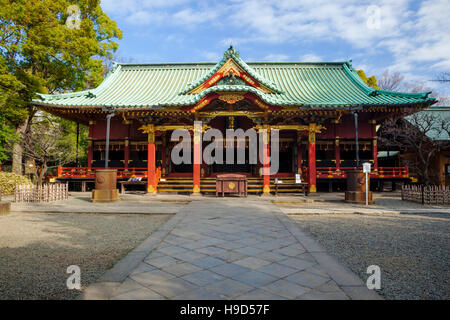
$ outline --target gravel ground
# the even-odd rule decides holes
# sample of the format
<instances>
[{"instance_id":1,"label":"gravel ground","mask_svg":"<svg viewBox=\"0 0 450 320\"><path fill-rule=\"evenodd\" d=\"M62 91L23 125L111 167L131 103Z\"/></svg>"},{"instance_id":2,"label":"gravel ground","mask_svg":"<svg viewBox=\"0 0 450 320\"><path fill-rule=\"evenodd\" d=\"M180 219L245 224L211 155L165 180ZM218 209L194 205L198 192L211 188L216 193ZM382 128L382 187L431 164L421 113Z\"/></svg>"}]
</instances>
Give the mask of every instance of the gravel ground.
<instances>
[{"instance_id":1,"label":"gravel ground","mask_svg":"<svg viewBox=\"0 0 450 320\"><path fill-rule=\"evenodd\" d=\"M76 290L67 290L66 281L69 276L66 272L68 265L78 265L81 269L81 283L83 288L96 281L103 272L108 269L151 234L157 227L169 219L171 215L110 214L50 213L11 213L10 215L0 216L0 300L7 299L72 299L77 297L80 292Z\"/></svg>"},{"instance_id":2,"label":"gravel ground","mask_svg":"<svg viewBox=\"0 0 450 320\"><path fill-rule=\"evenodd\" d=\"M388 299L450 299L450 214L442 214L376 215L312 215L290 216L304 230L313 235L329 252L337 257L358 275L365 282L368 276L365 271L369 265L378 265L381 269L381 289L379 293Z\"/></svg>"}]
</instances>

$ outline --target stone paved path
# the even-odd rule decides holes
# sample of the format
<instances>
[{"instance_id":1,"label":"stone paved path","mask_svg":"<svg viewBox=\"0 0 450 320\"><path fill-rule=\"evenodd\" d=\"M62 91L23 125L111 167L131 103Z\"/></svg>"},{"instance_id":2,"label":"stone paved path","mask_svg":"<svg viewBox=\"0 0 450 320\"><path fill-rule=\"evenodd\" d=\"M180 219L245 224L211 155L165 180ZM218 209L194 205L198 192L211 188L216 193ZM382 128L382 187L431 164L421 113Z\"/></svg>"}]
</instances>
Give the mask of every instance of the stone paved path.
<instances>
[{"instance_id":1,"label":"stone paved path","mask_svg":"<svg viewBox=\"0 0 450 320\"><path fill-rule=\"evenodd\" d=\"M176 215L107 273L95 284L86 289L83 298L88 299L287 299L380 299L377 294L367 289L359 278L326 252L318 243L303 232L283 213L269 201L261 200L229 199L204 199L192 202L181 209Z\"/></svg>"}]
</instances>

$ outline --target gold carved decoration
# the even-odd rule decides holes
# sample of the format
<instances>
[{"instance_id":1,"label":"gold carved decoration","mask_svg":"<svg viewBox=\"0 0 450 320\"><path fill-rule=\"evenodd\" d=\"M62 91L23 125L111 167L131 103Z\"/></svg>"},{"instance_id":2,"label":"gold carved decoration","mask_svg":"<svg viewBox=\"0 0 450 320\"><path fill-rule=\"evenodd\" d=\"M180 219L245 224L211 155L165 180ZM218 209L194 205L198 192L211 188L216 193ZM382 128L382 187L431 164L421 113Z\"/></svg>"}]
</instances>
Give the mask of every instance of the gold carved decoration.
<instances>
[{"instance_id":1,"label":"gold carved decoration","mask_svg":"<svg viewBox=\"0 0 450 320\"><path fill-rule=\"evenodd\" d=\"M269 109L269 106L262 102L257 99L255 99L255 101L256 105L257 105L261 108L265 110Z\"/></svg>"},{"instance_id":2,"label":"gold carved decoration","mask_svg":"<svg viewBox=\"0 0 450 320\"><path fill-rule=\"evenodd\" d=\"M211 79L208 83L210 85L214 84L216 82L221 78L220 74L217 74L212 78Z\"/></svg>"},{"instance_id":3,"label":"gold carved decoration","mask_svg":"<svg viewBox=\"0 0 450 320\"><path fill-rule=\"evenodd\" d=\"M230 190L234 190L236 186L235 183L231 182L229 182L228 187Z\"/></svg>"},{"instance_id":4,"label":"gold carved decoration","mask_svg":"<svg viewBox=\"0 0 450 320\"><path fill-rule=\"evenodd\" d=\"M233 116L230 116L229 119L229 129L234 129L234 120L235 120Z\"/></svg>"},{"instance_id":5,"label":"gold carved decoration","mask_svg":"<svg viewBox=\"0 0 450 320\"><path fill-rule=\"evenodd\" d=\"M226 102L230 104L233 104L244 99L244 93L231 92L228 92L224 93L219 93L219 95L218 99Z\"/></svg>"},{"instance_id":6,"label":"gold carved decoration","mask_svg":"<svg viewBox=\"0 0 450 320\"><path fill-rule=\"evenodd\" d=\"M195 111L202 108L208 104L210 102L208 101L210 100L206 99L204 100L195 106L192 110Z\"/></svg>"},{"instance_id":7,"label":"gold carved decoration","mask_svg":"<svg viewBox=\"0 0 450 320\"><path fill-rule=\"evenodd\" d=\"M154 144L155 142L155 137L154 132L155 134L155 128L153 124L146 124L148 125L143 125L138 129L140 130L144 133L148 134L148 143L150 144Z\"/></svg>"},{"instance_id":8,"label":"gold carved decoration","mask_svg":"<svg viewBox=\"0 0 450 320\"><path fill-rule=\"evenodd\" d=\"M309 134L309 142L310 144L315 143L316 139L316 135L315 132L311 132L311 131L307 134Z\"/></svg>"},{"instance_id":9,"label":"gold carved decoration","mask_svg":"<svg viewBox=\"0 0 450 320\"><path fill-rule=\"evenodd\" d=\"M249 83L253 85L255 85L255 83L250 77L245 74L242 74L242 78Z\"/></svg>"}]
</instances>

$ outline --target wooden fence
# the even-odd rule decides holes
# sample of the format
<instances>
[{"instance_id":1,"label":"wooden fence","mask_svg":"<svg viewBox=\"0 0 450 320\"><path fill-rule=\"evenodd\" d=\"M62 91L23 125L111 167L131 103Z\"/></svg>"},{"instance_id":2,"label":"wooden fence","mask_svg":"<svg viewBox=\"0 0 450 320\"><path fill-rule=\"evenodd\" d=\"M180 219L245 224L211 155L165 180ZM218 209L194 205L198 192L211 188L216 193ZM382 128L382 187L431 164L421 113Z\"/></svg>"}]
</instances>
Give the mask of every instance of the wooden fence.
<instances>
[{"instance_id":1,"label":"wooden fence","mask_svg":"<svg viewBox=\"0 0 450 320\"><path fill-rule=\"evenodd\" d=\"M437 186L429 185L431 186L415 185L402 185L402 200L411 201L424 204L449 205L450 203L450 187L446 186Z\"/></svg>"},{"instance_id":2,"label":"wooden fence","mask_svg":"<svg viewBox=\"0 0 450 320\"><path fill-rule=\"evenodd\" d=\"M31 185L16 185L14 195L14 202L48 202L60 200L68 200L68 183L57 183L55 184Z\"/></svg>"}]
</instances>

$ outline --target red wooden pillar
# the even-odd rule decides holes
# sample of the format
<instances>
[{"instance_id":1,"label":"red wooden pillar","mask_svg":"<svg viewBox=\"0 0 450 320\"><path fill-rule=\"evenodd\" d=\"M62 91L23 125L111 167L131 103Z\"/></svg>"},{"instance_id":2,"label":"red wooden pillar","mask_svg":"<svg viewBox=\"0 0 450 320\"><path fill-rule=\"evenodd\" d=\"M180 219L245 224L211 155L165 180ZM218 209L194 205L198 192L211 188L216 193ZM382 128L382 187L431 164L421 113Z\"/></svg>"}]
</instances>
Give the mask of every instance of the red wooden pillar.
<instances>
[{"instance_id":1,"label":"red wooden pillar","mask_svg":"<svg viewBox=\"0 0 450 320\"><path fill-rule=\"evenodd\" d=\"M337 136L335 140L335 146L334 151L335 155L336 167L337 171L340 171L340 140L338 136Z\"/></svg>"},{"instance_id":2,"label":"red wooden pillar","mask_svg":"<svg viewBox=\"0 0 450 320\"><path fill-rule=\"evenodd\" d=\"M263 159L262 163L263 169L263 195L270 195L270 148L269 141L270 129L260 129L260 139L262 139L262 153Z\"/></svg>"},{"instance_id":3,"label":"red wooden pillar","mask_svg":"<svg viewBox=\"0 0 450 320\"><path fill-rule=\"evenodd\" d=\"M129 140L127 139L125 139L124 152L124 166L125 170L128 170L129 162L130 151L129 144Z\"/></svg>"},{"instance_id":4,"label":"red wooden pillar","mask_svg":"<svg viewBox=\"0 0 450 320\"><path fill-rule=\"evenodd\" d=\"M201 158L201 134L202 130L201 126L195 125L194 124L193 141L193 195L199 195L200 193L201 166L202 161Z\"/></svg>"},{"instance_id":5,"label":"red wooden pillar","mask_svg":"<svg viewBox=\"0 0 450 320\"><path fill-rule=\"evenodd\" d=\"M308 155L308 162L309 182L309 186L310 190L309 190L311 193L316 192L316 142L315 131L311 129L313 128L311 127L315 127L315 124L310 124L309 134Z\"/></svg>"},{"instance_id":6,"label":"red wooden pillar","mask_svg":"<svg viewBox=\"0 0 450 320\"><path fill-rule=\"evenodd\" d=\"M376 121L374 120L370 120L369 123L371 125L373 141L372 146L372 150L373 166L373 170L377 171L378 169L378 157L377 159L378 153L377 142L376 125Z\"/></svg>"},{"instance_id":7,"label":"red wooden pillar","mask_svg":"<svg viewBox=\"0 0 450 320\"><path fill-rule=\"evenodd\" d=\"M378 158L377 160L378 152L377 143L377 139L375 136L373 139L372 151L372 155L374 163L374 170L377 171L378 169Z\"/></svg>"},{"instance_id":8,"label":"red wooden pillar","mask_svg":"<svg viewBox=\"0 0 450 320\"><path fill-rule=\"evenodd\" d=\"M301 131L297 131L297 173L300 174L302 173L302 153L301 136ZM304 179L304 177L301 178Z\"/></svg>"},{"instance_id":9,"label":"red wooden pillar","mask_svg":"<svg viewBox=\"0 0 450 320\"><path fill-rule=\"evenodd\" d=\"M155 173L156 169L155 165L156 159L156 155L155 138L154 129L153 125L147 125L148 141L148 148L147 171L147 192L150 193L156 193L156 178Z\"/></svg>"}]
</instances>

